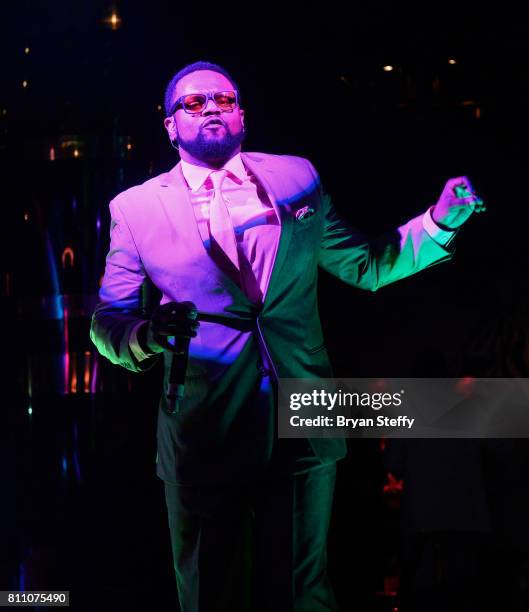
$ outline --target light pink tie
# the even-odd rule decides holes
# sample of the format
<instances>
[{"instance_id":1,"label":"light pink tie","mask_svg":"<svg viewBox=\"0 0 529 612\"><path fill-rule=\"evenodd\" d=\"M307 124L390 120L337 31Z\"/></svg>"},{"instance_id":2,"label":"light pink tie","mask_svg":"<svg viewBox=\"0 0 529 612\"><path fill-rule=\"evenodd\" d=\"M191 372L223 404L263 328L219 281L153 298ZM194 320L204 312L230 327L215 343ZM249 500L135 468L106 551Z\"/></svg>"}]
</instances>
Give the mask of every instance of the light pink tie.
<instances>
[{"instance_id":1,"label":"light pink tie","mask_svg":"<svg viewBox=\"0 0 529 612\"><path fill-rule=\"evenodd\" d=\"M226 203L222 197L221 186L227 172L226 170L219 170L211 173L210 176L213 184L214 192L213 197L210 203L209 219L210 235L229 258L238 270L239 268L239 263L236 240L233 225Z\"/></svg>"}]
</instances>

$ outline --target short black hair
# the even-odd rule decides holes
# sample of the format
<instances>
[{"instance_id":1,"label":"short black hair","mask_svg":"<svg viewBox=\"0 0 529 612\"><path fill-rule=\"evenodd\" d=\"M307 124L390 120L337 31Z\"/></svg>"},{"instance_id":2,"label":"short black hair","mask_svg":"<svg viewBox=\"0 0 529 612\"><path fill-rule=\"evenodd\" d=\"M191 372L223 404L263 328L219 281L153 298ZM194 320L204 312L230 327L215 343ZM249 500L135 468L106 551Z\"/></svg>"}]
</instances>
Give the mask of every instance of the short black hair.
<instances>
[{"instance_id":1,"label":"short black hair","mask_svg":"<svg viewBox=\"0 0 529 612\"><path fill-rule=\"evenodd\" d=\"M198 71L207 70L220 73L230 81L235 90L239 91L236 83L227 70L216 64L205 61L198 61L191 64L187 65L174 75L169 82L166 88L164 98L164 104L166 115L169 116L170 114L173 101L174 92L177 84L182 78L191 73Z\"/></svg>"}]
</instances>

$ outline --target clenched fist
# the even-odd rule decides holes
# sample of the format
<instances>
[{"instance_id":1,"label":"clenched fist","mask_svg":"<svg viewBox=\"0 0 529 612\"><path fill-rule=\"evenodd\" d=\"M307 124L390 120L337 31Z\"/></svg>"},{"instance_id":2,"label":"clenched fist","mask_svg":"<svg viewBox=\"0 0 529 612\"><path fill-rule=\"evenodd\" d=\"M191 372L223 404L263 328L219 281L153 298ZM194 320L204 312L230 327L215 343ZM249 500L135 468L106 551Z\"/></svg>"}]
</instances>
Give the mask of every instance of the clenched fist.
<instances>
[{"instance_id":1,"label":"clenched fist","mask_svg":"<svg viewBox=\"0 0 529 612\"><path fill-rule=\"evenodd\" d=\"M138 340L149 352L156 353L160 352L164 349L180 352L178 348L197 335L197 330L199 326L197 319L198 314L196 306L191 302L171 302L158 306L154 311L149 321L141 327L138 333ZM169 343L168 337L175 337L175 345Z\"/></svg>"},{"instance_id":2,"label":"clenched fist","mask_svg":"<svg viewBox=\"0 0 529 612\"><path fill-rule=\"evenodd\" d=\"M474 212L478 213L486 210L483 200L476 195L468 178L464 176L448 180L439 199L432 212L433 220L443 229L454 230L461 226L470 216Z\"/></svg>"}]
</instances>

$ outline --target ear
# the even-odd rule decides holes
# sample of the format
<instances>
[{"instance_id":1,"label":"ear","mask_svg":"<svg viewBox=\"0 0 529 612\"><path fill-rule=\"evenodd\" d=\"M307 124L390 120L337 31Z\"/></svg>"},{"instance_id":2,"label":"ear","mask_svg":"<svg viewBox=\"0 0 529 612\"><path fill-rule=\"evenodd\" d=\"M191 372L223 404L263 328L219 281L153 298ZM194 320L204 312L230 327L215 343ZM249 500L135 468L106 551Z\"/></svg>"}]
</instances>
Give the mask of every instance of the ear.
<instances>
[{"instance_id":1,"label":"ear","mask_svg":"<svg viewBox=\"0 0 529 612\"><path fill-rule=\"evenodd\" d=\"M174 118L175 117L166 117L164 120L164 125L166 130L167 130L170 140L173 141L177 136L176 122Z\"/></svg>"},{"instance_id":2,"label":"ear","mask_svg":"<svg viewBox=\"0 0 529 612\"><path fill-rule=\"evenodd\" d=\"M245 112L243 109L239 109L239 114L241 119L241 123L244 129L245 127Z\"/></svg>"}]
</instances>

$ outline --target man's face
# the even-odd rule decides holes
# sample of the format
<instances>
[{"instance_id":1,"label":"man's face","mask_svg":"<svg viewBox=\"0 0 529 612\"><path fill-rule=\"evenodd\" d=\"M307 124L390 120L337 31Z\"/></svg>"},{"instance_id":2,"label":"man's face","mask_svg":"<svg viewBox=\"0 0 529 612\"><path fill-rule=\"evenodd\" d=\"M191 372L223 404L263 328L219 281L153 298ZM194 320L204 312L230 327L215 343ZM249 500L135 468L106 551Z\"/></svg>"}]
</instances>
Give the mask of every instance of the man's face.
<instances>
[{"instance_id":1,"label":"man's face","mask_svg":"<svg viewBox=\"0 0 529 612\"><path fill-rule=\"evenodd\" d=\"M180 107L172 116L165 119L164 124L172 141L177 138L182 159L189 161L197 160L207 163L223 163L240 150L240 145L244 138L244 111L237 106L230 112L220 110L213 100L209 99L206 106L201 113L190 114ZM213 71L205 70L191 73L182 78L177 84L173 97L173 103L182 96L194 93L203 93L233 90L235 86L223 75Z\"/></svg>"}]
</instances>

